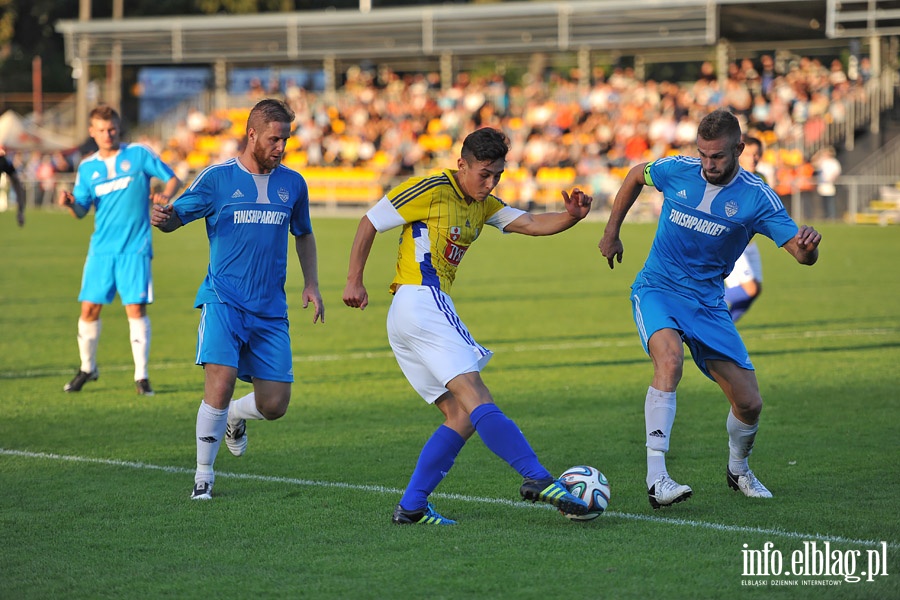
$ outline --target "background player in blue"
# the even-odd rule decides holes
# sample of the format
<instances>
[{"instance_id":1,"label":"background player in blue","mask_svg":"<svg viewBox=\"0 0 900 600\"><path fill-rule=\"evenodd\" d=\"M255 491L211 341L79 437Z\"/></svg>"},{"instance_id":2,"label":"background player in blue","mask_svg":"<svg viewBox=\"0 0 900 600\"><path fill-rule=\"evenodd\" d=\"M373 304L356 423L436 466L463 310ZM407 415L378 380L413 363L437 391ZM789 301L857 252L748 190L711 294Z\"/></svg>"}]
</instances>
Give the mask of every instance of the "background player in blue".
<instances>
[{"instance_id":1,"label":"background player in blue","mask_svg":"<svg viewBox=\"0 0 900 600\"><path fill-rule=\"evenodd\" d=\"M98 379L96 353L101 329L101 309L104 304L110 304L118 291L129 321L130 337L135 368L134 377L138 394L154 395L147 376L151 333L146 306L153 301L151 266L153 254L149 210L150 202L166 204L182 185L172 170L151 149L139 144L120 143L121 124L119 114L109 106L101 106L92 110L89 116L89 133L98 147L98 151L82 160L78 167L73 192L60 190L59 203L70 210L75 217L82 218L95 206L95 227L84 268L79 299L82 303L77 338L81 362L79 371L63 390L78 393L86 382ZM151 177L165 182L164 191L150 195Z\"/></svg>"},{"instance_id":2,"label":"background player in blue","mask_svg":"<svg viewBox=\"0 0 900 600\"><path fill-rule=\"evenodd\" d=\"M576 188L570 197L564 190L565 211L535 215L510 207L491 194L504 171L509 141L502 132L483 127L465 138L456 170L447 170L431 177L413 177L388 192L361 220L351 250L349 270L343 300L347 306L364 309L369 301L362 274L376 234L402 226L396 275L389 289L394 296L388 316L388 338L402 373L425 401L439 408L445 419L424 446L405 492L391 517L394 524L452 525L456 522L437 513L427 499L452 466L466 441L477 432L487 447L525 478L519 492L525 500L548 502L566 513L585 514L587 505L569 492L541 463L520 430L494 402L479 373L493 354L475 341L457 314L449 292L460 261L487 224L505 232L536 236L557 234L573 226L589 214L592 198Z\"/></svg>"},{"instance_id":3,"label":"background player in blue","mask_svg":"<svg viewBox=\"0 0 900 600\"><path fill-rule=\"evenodd\" d=\"M728 485L750 497L767 498L772 495L749 468L748 461L756 436L762 404L755 371L724 300L723 279L754 234L767 236L805 266L816 263L821 234L807 226L796 227L771 187L739 168L739 157L744 148L738 120L728 111L716 110L699 123L697 141L699 158L674 156L636 165L630 170L618 192L599 247L611 268L624 257L619 228L644 185L653 185L665 195L657 230L648 258L632 285L633 314L641 340L653 363L654 377L645 399L648 498L654 509L682 501L693 495L690 486L677 484L668 474L665 463L676 409L676 388L683 374L684 344L688 344L694 361L702 372L719 384L732 406L725 423L729 439L729 458L726 472Z\"/></svg>"},{"instance_id":4,"label":"background player in blue","mask_svg":"<svg viewBox=\"0 0 900 600\"><path fill-rule=\"evenodd\" d=\"M200 287L194 305L201 310L196 362L205 368L205 389L196 420L197 467L191 499L210 500L214 481L213 465L223 437L231 453L239 457L247 448L246 420L276 420L285 414L290 400L293 368L285 290L288 233L293 234L304 281L302 296L303 307L314 304L313 323L324 320L324 307L318 286L317 253L309 215L308 187L301 174L280 165L295 114L281 101L266 98L255 105L248 118L246 146L239 157L205 169L173 205L155 206L151 219L154 226L167 233L197 219L204 218L210 243L210 261L207 275ZM253 392L232 402L236 378L253 383Z\"/></svg>"}]
</instances>

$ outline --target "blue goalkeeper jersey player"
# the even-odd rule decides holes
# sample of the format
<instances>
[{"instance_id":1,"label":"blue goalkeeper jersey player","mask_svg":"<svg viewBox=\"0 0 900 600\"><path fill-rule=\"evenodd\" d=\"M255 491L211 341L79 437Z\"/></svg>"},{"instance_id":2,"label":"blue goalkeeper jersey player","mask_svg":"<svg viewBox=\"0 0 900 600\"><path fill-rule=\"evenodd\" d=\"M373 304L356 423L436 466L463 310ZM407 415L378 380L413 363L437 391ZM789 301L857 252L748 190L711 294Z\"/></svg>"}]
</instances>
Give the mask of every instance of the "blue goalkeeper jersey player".
<instances>
[{"instance_id":1,"label":"blue goalkeeper jersey player","mask_svg":"<svg viewBox=\"0 0 900 600\"><path fill-rule=\"evenodd\" d=\"M664 197L656 235L643 269L637 275L632 287L633 316L643 345L653 361L654 376L645 398L648 500L654 509L687 500L694 493L689 486L676 483L669 475L665 463L676 411L676 389L682 375L685 343L700 370L719 384L732 406L725 422L729 440L729 457L726 472L727 485L749 497L768 498L773 495L751 471L747 461L754 444L762 402L753 365L731 317L724 296L724 279L755 233L768 237L802 264L811 265L817 261L821 235L813 228L797 225L790 219L777 195L757 177L741 169L738 159L744 149L738 120L728 111L716 110L699 123L697 139L698 158L675 156L633 166L618 192L599 247L611 268L623 258L623 245L619 237L622 221L645 185L653 185Z\"/></svg>"}]
</instances>

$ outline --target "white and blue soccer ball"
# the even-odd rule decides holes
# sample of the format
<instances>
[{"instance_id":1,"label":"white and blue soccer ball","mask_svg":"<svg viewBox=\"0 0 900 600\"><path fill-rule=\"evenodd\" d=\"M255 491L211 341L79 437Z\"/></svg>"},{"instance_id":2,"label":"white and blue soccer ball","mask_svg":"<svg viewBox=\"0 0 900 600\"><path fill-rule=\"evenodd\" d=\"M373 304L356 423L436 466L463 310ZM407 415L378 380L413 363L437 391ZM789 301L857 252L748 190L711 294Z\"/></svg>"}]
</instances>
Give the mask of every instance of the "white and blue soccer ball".
<instances>
[{"instance_id":1,"label":"white and blue soccer ball","mask_svg":"<svg viewBox=\"0 0 900 600\"><path fill-rule=\"evenodd\" d=\"M584 515L576 515L563 513L567 518L577 521L587 521L595 519L603 513L608 506L610 498L610 485L604 474L594 467L582 465L572 467L564 472L558 479L566 486L571 494L585 501L588 505L588 512Z\"/></svg>"}]
</instances>

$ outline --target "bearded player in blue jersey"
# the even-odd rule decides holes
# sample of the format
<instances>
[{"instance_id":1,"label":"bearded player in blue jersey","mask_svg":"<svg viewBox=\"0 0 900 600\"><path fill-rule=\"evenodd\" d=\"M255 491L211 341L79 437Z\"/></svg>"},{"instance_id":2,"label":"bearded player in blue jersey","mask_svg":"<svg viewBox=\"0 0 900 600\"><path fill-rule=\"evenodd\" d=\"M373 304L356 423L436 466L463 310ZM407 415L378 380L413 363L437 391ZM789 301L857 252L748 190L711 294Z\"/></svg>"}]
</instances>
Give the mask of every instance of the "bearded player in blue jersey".
<instances>
[{"instance_id":1,"label":"bearded player in blue jersey","mask_svg":"<svg viewBox=\"0 0 900 600\"><path fill-rule=\"evenodd\" d=\"M770 238L802 264L813 265L817 260L821 235L813 228L794 224L777 195L768 185L739 167L739 157L744 149L739 122L731 113L717 109L699 123L697 140L698 158L675 156L636 165L630 170L618 192L599 247L611 268L623 257L620 227L643 187L650 184L663 193L664 199L656 235L648 257L632 286L633 314L644 349L652 359L654 375L645 400L648 498L653 509L687 500L693 493L689 486L676 483L668 474L665 461L676 411L676 388L683 374L684 344L689 346L694 362L706 376L717 382L732 405L725 424L730 442L726 484L752 498L769 498L773 496L749 468L748 458L754 445L762 403L754 368L724 299L723 281L755 233Z\"/></svg>"},{"instance_id":2,"label":"bearded player in blue jersey","mask_svg":"<svg viewBox=\"0 0 900 600\"><path fill-rule=\"evenodd\" d=\"M149 148L140 144L120 143L121 123L118 113L109 106L99 106L89 113L89 134L98 146L97 152L84 158L79 165L73 191L60 190L58 203L80 219L95 207L95 226L84 268L79 299L82 303L77 336L81 365L75 377L63 387L65 392L79 392L85 383L98 379L96 355L101 329L101 312L103 305L111 303L117 291L124 306L128 319L133 358L135 366L134 376L137 393L148 396L153 395L148 376L148 367L151 331L146 306L153 301L151 265L153 255L149 212L151 203L167 203L180 187L181 183L172 170ZM166 182L162 193L150 194L151 177Z\"/></svg>"},{"instance_id":3,"label":"bearded player in blue jersey","mask_svg":"<svg viewBox=\"0 0 900 600\"><path fill-rule=\"evenodd\" d=\"M210 261L207 275L199 289L194 306L201 309L196 362L205 368L205 390L196 421L197 466L191 499L211 500L214 478L213 465L222 440L234 456L241 456L247 448L246 420L276 420L285 414L290 400L293 368L285 290L287 267L288 234L292 233L304 280L302 295L303 308L314 304L313 323L324 320L324 305L318 288L317 249L310 221L308 187L302 175L280 164L295 115L282 101L267 99L257 103L248 116L246 146L239 157L205 169L173 205L155 206L150 221L166 233L204 217L210 244ZM237 378L252 383L254 391L232 402Z\"/></svg>"}]
</instances>

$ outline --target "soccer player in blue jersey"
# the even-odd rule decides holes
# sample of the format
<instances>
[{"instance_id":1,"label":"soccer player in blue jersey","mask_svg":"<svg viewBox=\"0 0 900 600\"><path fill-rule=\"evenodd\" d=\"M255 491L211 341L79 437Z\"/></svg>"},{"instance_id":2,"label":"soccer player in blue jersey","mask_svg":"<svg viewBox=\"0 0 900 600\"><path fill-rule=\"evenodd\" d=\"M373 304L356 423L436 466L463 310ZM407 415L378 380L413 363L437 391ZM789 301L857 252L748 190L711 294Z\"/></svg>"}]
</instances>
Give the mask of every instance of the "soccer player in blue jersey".
<instances>
[{"instance_id":1,"label":"soccer player in blue jersey","mask_svg":"<svg viewBox=\"0 0 900 600\"><path fill-rule=\"evenodd\" d=\"M172 170L149 148L140 144L125 144L120 141L121 123L118 113L110 106L99 106L89 114L89 133L98 147L98 151L83 159L78 167L73 191L60 190L59 204L69 209L76 218L83 218L93 205L95 209L94 229L84 267L80 294L81 308L77 339L81 362L79 372L64 387L65 392L79 392L86 382L98 379L96 355L101 329L101 312L103 305L111 303L117 291L128 317L132 351L135 367L134 376L137 394L150 396L154 393L149 381L148 370L151 330L146 305L153 302L151 263L153 256L149 212L151 203L166 203L180 188L181 183ZM151 194L151 177L164 181L163 192Z\"/></svg>"},{"instance_id":2,"label":"soccer player in blue jersey","mask_svg":"<svg viewBox=\"0 0 900 600\"><path fill-rule=\"evenodd\" d=\"M736 262L731 272L724 280L725 288L725 300L733 320L737 322L749 309L758 298L762 290L762 264L759 249L755 241L751 240ZM757 168L762 156L762 141L752 136L744 136L743 141L745 146L739 161L742 168L766 181L762 174L757 173Z\"/></svg>"},{"instance_id":3,"label":"soccer player in blue jersey","mask_svg":"<svg viewBox=\"0 0 900 600\"><path fill-rule=\"evenodd\" d=\"M762 403L755 371L723 297L723 279L755 233L767 236L803 265L816 263L821 235L813 228L794 224L777 195L768 185L739 167L739 157L744 149L738 120L728 111L717 110L704 117L698 127L697 144L699 157L672 156L632 167L618 192L599 247L611 268L624 257L620 226L645 185L653 185L665 196L657 230L648 258L632 285L633 314L643 346L653 362L654 376L645 398L648 498L653 509L687 500L693 493L689 486L676 483L669 475L665 463L676 411L676 388L683 374L684 344L688 345L695 363L705 375L719 384L732 406L725 422L729 440L729 457L726 472L727 485L749 497L766 498L773 496L748 467L748 458L754 445Z\"/></svg>"},{"instance_id":4,"label":"soccer player in blue jersey","mask_svg":"<svg viewBox=\"0 0 900 600\"><path fill-rule=\"evenodd\" d=\"M324 306L318 287L317 251L309 214L308 186L302 175L280 164L295 115L281 100L265 99L256 104L248 117L246 147L238 157L205 169L172 205L154 206L151 223L166 233L203 217L210 242L210 261L207 274L198 291L194 307L201 309L196 362L205 368L205 389L196 420L197 465L192 500L211 500L214 478L213 465L222 440L234 456L241 456L247 448L246 420L276 420L285 414L290 400L293 368L285 287L287 271L288 234L292 233L304 280L302 295L303 308L314 305L313 323L324 320ZM253 392L232 401L237 378L253 383Z\"/></svg>"},{"instance_id":5,"label":"soccer player in blue jersey","mask_svg":"<svg viewBox=\"0 0 900 600\"><path fill-rule=\"evenodd\" d=\"M505 232L536 236L556 234L572 227L589 213L592 198L576 188L570 196L563 190L564 212L533 214L510 207L491 194L504 171L509 141L501 131L483 127L465 138L456 170L446 170L432 177L413 177L387 193L361 220L351 250L349 273L343 297L346 306L364 309L369 303L362 276L376 233L402 227L396 274L390 288L393 297L387 323L389 341L403 373L422 398L439 409L445 419L423 447L410 481L392 516L392 523L450 525L456 522L437 513L428 498L452 466L466 441L476 432L488 448L514 468L525 479L519 492L526 500L547 502L570 514L585 514L588 505L573 495L542 465L520 430L495 403L479 374L493 354L475 341L457 314L449 292L459 263L487 224Z\"/></svg>"}]
</instances>

